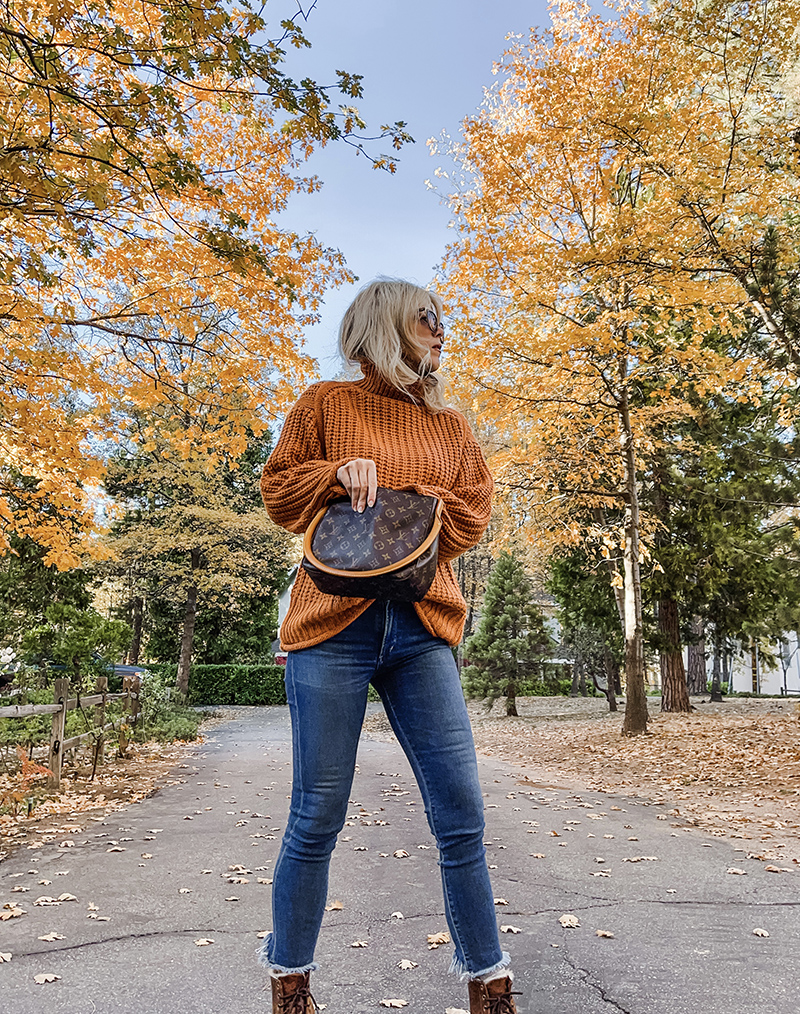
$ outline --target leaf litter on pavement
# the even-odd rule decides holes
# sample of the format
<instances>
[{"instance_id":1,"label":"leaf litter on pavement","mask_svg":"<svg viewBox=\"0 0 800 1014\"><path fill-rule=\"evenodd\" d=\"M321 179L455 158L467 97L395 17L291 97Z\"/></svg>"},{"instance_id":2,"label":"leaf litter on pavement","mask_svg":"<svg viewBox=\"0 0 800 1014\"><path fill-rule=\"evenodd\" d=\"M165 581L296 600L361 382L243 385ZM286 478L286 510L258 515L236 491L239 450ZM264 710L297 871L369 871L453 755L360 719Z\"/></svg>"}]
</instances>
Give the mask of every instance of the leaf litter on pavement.
<instances>
[{"instance_id":1,"label":"leaf litter on pavement","mask_svg":"<svg viewBox=\"0 0 800 1014\"><path fill-rule=\"evenodd\" d=\"M658 712L659 698L649 698L649 736L622 737L623 710L610 714L605 698L517 698L519 718L501 715L501 702L489 713L480 701L468 705L478 752L522 767L532 778L572 780L591 791L617 793L668 803L675 807L671 815L733 837L774 839L784 845L783 855L765 858L785 858L800 863L800 705L794 701L774 699L726 698L722 703L710 703L707 697L692 697L693 713L670 714ZM386 740L392 735L384 715L378 713L368 718L364 728Z\"/></svg>"}]
</instances>

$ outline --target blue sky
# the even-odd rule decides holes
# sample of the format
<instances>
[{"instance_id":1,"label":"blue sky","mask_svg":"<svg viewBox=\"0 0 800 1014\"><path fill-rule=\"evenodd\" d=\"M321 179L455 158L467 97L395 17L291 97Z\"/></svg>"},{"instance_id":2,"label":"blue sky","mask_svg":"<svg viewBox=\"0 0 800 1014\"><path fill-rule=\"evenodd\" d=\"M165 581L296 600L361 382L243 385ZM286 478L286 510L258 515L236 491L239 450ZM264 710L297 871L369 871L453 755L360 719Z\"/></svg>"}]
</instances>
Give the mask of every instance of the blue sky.
<instances>
[{"instance_id":1,"label":"blue sky","mask_svg":"<svg viewBox=\"0 0 800 1014\"><path fill-rule=\"evenodd\" d=\"M342 251L360 283L329 292L320 323L306 332L306 351L318 358L323 378L330 378L340 369L335 344L339 320L358 287L378 275L401 277L428 284L452 234L448 229L449 211L425 184L442 160L430 155L425 141L446 131L456 137L461 120L479 108L485 89L497 80L492 74L492 63L502 55L509 32L526 34L532 25L548 26L547 0L318 0L303 28L313 48L288 55L286 72L333 84L337 68L364 75L365 98L357 104L371 126L403 119L417 142L402 149L398 171L393 175L372 169L368 160L343 144L332 144L312 157L307 168L323 180L322 192L295 198L280 222ZM266 11L271 18L297 7L288 0Z\"/></svg>"}]
</instances>

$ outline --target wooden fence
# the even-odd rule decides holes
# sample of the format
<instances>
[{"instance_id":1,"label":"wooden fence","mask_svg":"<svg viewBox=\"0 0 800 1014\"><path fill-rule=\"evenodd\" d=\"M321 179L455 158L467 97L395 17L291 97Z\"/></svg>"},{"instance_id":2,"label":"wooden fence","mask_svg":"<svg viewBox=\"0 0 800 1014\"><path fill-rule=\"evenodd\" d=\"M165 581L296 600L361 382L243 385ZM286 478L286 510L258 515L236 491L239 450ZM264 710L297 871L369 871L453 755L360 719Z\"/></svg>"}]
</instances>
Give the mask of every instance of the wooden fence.
<instances>
[{"instance_id":1,"label":"wooden fence","mask_svg":"<svg viewBox=\"0 0 800 1014\"><path fill-rule=\"evenodd\" d=\"M47 753L48 759L47 765L51 772L48 778L48 787L60 788L64 752L73 749L86 739L92 738L97 740L95 766L102 762L105 733L113 727L113 722L105 723L105 707L109 701L125 699L125 710L131 714L131 724L135 723L139 713L140 678L136 676L124 676L122 693L108 694L107 689L108 677L98 677L95 686L95 692L92 696L69 698L69 678L56 678L54 686L54 704L25 704L0 707L0 718L21 718L43 714L52 714L51 734L49 746L35 749L34 753ZM92 728L81 734L65 739L66 719L68 711L76 709L94 709ZM123 744L126 740L121 733L120 749L124 751Z\"/></svg>"}]
</instances>

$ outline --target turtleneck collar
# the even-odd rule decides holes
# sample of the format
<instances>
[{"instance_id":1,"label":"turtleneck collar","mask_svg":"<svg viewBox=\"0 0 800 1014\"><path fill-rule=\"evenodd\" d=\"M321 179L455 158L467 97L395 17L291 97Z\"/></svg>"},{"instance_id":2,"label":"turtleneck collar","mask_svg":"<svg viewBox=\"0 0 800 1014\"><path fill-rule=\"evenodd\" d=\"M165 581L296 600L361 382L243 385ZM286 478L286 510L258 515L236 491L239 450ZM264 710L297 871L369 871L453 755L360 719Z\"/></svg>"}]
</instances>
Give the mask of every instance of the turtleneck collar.
<instances>
[{"instance_id":1,"label":"turtleneck collar","mask_svg":"<svg viewBox=\"0 0 800 1014\"><path fill-rule=\"evenodd\" d=\"M412 401L411 396L407 393L396 388L385 379L371 362L365 361L360 364L364 379L356 382L360 388L371 393L404 401Z\"/></svg>"}]
</instances>

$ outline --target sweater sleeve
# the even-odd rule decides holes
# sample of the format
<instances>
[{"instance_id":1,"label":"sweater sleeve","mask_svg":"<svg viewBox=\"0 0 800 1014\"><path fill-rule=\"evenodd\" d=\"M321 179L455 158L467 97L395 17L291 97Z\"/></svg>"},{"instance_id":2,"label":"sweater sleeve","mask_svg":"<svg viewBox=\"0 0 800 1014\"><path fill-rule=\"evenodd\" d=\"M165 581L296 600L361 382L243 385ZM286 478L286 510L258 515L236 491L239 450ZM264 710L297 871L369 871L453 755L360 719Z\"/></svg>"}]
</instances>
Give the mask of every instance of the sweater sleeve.
<instances>
[{"instance_id":1,"label":"sweater sleeve","mask_svg":"<svg viewBox=\"0 0 800 1014\"><path fill-rule=\"evenodd\" d=\"M260 486L263 501L270 518L278 525L294 533L303 533L319 510L334 500L347 496L346 491L336 478L337 471L349 458L333 462L324 460L317 430L313 394L306 392L289 412L275 448L264 467Z\"/></svg>"},{"instance_id":2,"label":"sweater sleeve","mask_svg":"<svg viewBox=\"0 0 800 1014\"><path fill-rule=\"evenodd\" d=\"M460 461L459 471L453 488L449 489L434 485L413 484L407 488L423 494L437 496L443 500L442 527L439 539L439 560L445 562L451 561L478 543L491 518L493 481L481 450L469 430Z\"/></svg>"}]
</instances>

